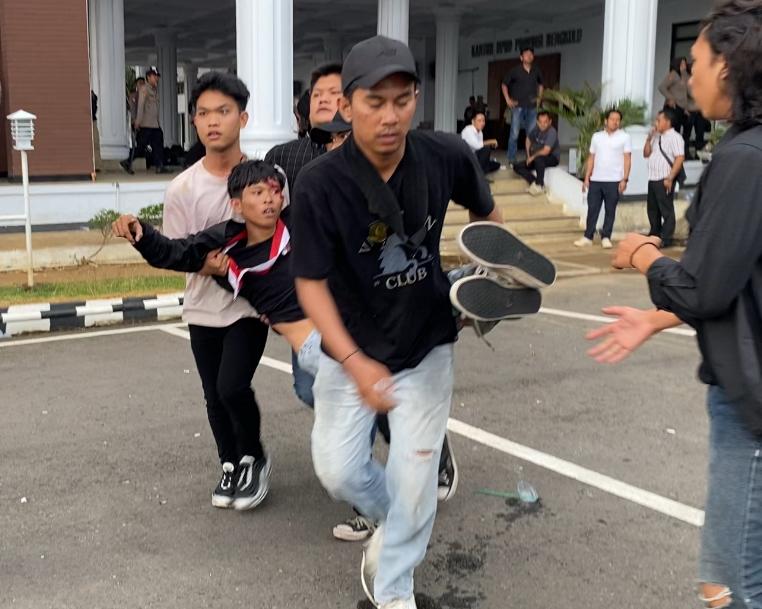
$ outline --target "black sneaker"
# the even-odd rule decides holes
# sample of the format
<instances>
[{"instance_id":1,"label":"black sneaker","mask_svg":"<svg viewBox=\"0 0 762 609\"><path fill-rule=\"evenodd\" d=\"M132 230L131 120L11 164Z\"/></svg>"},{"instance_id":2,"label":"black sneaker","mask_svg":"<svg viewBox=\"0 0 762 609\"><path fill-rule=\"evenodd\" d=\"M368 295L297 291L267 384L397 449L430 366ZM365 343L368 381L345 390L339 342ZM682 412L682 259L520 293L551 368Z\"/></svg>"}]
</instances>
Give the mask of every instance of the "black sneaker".
<instances>
[{"instance_id":1,"label":"black sneaker","mask_svg":"<svg viewBox=\"0 0 762 609\"><path fill-rule=\"evenodd\" d=\"M438 501L447 501L455 495L458 485L459 479L458 468L449 440L449 436L446 432L442 450L442 455L440 461L440 466L438 480Z\"/></svg>"},{"instance_id":2,"label":"black sneaker","mask_svg":"<svg viewBox=\"0 0 762 609\"><path fill-rule=\"evenodd\" d=\"M212 506L220 508L229 508L232 506L236 489L235 478L236 469L233 463L225 462L222 466L222 475L212 495Z\"/></svg>"},{"instance_id":3,"label":"black sneaker","mask_svg":"<svg viewBox=\"0 0 762 609\"><path fill-rule=\"evenodd\" d=\"M135 173L132 167L132 163L127 160L123 160L119 162L121 166L128 174L132 175Z\"/></svg>"},{"instance_id":4,"label":"black sneaker","mask_svg":"<svg viewBox=\"0 0 762 609\"><path fill-rule=\"evenodd\" d=\"M270 459L266 456L256 460L250 456L244 456L241 460L238 468L239 476L233 502L233 508L240 511L252 509L261 503L265 498L269 490L271 466Z\"/></svg>"},{"instance_id":5,"label":"black sneaker","mask_svg":"<svg viewBox=\"0 0 762 609\"><path fill-rule=\"evenodd\" d=\"M487 272L462 278L453 283L450 290L450 296L451 304L467 318L483 322L491 322L533 314L539 311L541 303L541 295L537 289L526 287L505 281L502 277L494 273Z\"/></svg>"},{"instance_id":6,"label":"black sneaker","mask_svg":"<svg viewBox=\"0 0 762 609\"><path fill-rule=\"evenodd\" d=\"M361 541L366 539L372 535L378 525L375 522L364 516L359 514L338 524L332 530L334 538L345 541Z\"/></svg>"},{"instance_id":7,"label":"black sneaker","mask_svg":"<svg viewBox=\"0 0 762 609\"><path fill-rule=\"evenodd\" d=\"M556 277L556 268L550 260L524 243L502 224L484 221L467 224L458 235L458 243L463 252L477 263L490 270L506 276L526 286L540 288L552 285Z\"/></svg>"}]
</instances>

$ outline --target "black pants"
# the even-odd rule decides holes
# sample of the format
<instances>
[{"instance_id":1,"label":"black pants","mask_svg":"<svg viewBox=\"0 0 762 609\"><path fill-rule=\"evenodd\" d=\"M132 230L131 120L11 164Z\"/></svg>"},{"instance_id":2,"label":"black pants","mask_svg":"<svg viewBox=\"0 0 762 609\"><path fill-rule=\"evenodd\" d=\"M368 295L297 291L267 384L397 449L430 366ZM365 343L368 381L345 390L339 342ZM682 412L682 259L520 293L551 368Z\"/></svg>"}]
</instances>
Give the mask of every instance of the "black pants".
<instances>
[{"instance_id":1,"label":"black pants","mask_svg":"<svg viewBox=\"0 0 762 609\"><path fill-rule=\"evenodd\" d=\"M535 183L539 186L544 186L545 169L559 165L559 159L551 155L537 157L529 166L524 162L518 162L513 166L514 172L524 179L530 184ZM533 169L536 173L536 178L532 171Z\"/></svg>"},{"instance_id":2,"label":"black pants","mask_svg":"<svg viewBox=\"0 0 762 609\"><path fill-rule=\"evenodd\" d=\"M695 145L696 151L703 149L706 143L705 140L705 134L707 130L707 121L699 111L688 112L688 119L686 123L686 131L684 135L686 142L690 140L691 132L695 131ZM710 124L708 128L712 128ZM686 148L686 154L688 152Z\"/></svg>"},{"instance_id":3,"label":"black pants","mask_svg":"<svg viewBox=\"0 0 762 609\"><path fill-rule=\"evenodd\" d=\"M230 326L218 328L194 325L189 325L191 346L203 387L209 423L216 443L221 464L228 461L236 465L242 456L251 455L256 459L262 457L263 451L260 436L260 411L251 386L252 378L264 350L268 333L268 327L252 317L237 321Z\"/></svg>"},{"instance_id":4,"label":"black pants","mask_svg":"<svg viewBox=\"0 0 762 609\"><path fill-rule=\"evenodd\" d=\"M148 128L142 127L138 130L137 137L138 148L145 149L150 146L151 150L150 154L146 152L146 167L149 168L152 166L158 169L164 166L164 145L163 132L161 128Z\"/></svg>"},{"instance_id":5,"label":"black pants","mask_svg":"<svg viewBox=\"0 0 762 609\"><path fill-rule=\"evenodd\" d=\"M500 163L491 159L491 149L487 147L484 147L475 151L476 156L479 164L485 174L497 171L500 167Z\"/></svg>"},{"instance_id":6,"label":"black pants","mask_svg":"<svg viewBox=\"0 0 762 609\"><path fill-rule=\"evenodd\" d=\"M676 222L674 204L674 189L667 193L666 188L662 180L648 181L647 208L647 212L650 225L649 235L661 237L664 246L670 245L674 234Z\"/></svg>"},{"instance_id":7,"label":"black pants","mask_svg":"<svg viewBox=\"0 0 762 609\"><path fill-rule=\"evenodd\" d=\"M591 180L587 196L588 210L586 224L585 237L592 240L594 236L598 219L602 205L605 205L605 210L604 223L601 232L602 238L611 238L615 219L616 208L620 195L618 188L619 182L592 182Z\"/></svg>"}]
</instances>

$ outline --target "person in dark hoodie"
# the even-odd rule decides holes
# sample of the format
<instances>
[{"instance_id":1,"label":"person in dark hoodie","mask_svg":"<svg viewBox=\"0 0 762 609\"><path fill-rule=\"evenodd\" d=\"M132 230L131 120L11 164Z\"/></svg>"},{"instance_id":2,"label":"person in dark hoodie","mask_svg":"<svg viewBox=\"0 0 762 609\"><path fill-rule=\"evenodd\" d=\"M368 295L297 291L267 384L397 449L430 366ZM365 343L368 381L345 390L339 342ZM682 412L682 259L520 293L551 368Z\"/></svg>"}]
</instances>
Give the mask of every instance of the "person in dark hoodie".
<instances>
[{"instance_id":1,"label":"person in dark hoodie","mask_svg":"<svg viewBox=\"0 0 762 609\"><path fill-rule=\"evenodd\" d=\"M707 400L710 422L708 486L699 573L699 593L708 608L762 609L762 201L762 8L759 0L725 0L716 2L693 47L692 94L702 114L712 120L727 120L732 126L712 154L687 215L691 231L686 250L680 262L662 256L657 238L632 234L619 244L613 263L618 268L634 268L646 275L655 310L644 311L627 307L610 307L603 311L618 318L614 323L588 333L588 339L603 339L589 352L598 362L620 362L655 333L684 322L695 328L702 357L699 376L709 387Z\"/></svg>"}]
</instances>

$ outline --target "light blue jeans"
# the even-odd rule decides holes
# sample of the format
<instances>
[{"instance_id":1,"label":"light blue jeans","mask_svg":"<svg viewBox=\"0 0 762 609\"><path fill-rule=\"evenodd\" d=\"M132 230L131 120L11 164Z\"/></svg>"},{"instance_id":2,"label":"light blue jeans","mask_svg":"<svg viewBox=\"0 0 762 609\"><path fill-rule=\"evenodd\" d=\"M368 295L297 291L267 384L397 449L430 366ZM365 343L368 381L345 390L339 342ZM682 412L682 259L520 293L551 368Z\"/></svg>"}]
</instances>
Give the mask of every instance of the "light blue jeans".
<instances>
[{"instance_id":1,"label":"light blue jeans","mask_svg":"<svg viewBox=\"0 0 762 609\"><path fill-rule=\"evenodd\" d=\"M439 458L449 416L453 383L453 344L435 347L417 367L394 374L396 407L388 413L392 441L385 469L368 451L368 438L375 423L376 413L364 405L353 381L336 361L321 353L314 389L315 403L315 420L312 435L312 456L317 477L332 497L351 503L363 514L386 523L374 592L375 600L381 604L397 599L407 599L413 595L413 570L424 558L433 527L437 506L437 482Z\"/></svg>"},{"instance_id":2,"label":"light blue jeans","mask_svg":"<svg viewBox=\"0 0 762 609\"><path fill-rule=\"evenodd\" d=\"M518 139L521 128L523 127L527 136L536 125L537 115L537 111L536 107L526 108L517 107L512 109L511 123L507 151L508 162L513 163L516 161Z\"/></svg>"},{"instance_id":3,"label":"light blue jeans","mask_svg":"<svg viewBox=\"0 0 762 609\"><path fill-rule=\"evenodd\" d=\"M700 581L727 586L732 594L729 609L762 609L762 438L751 433L740 412L740 405L729 400L723 389L712 385L708 392L708 406L710 422L708 485L699 574Z\"/></svg>"}]
</instances>

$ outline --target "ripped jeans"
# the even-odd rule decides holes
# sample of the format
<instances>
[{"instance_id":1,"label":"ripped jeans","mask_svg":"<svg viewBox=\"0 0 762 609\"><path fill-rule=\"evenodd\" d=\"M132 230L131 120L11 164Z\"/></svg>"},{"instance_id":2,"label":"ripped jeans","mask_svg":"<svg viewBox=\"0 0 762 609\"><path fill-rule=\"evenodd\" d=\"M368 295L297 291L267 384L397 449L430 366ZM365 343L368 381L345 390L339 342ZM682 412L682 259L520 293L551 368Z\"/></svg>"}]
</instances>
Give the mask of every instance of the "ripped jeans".
<instances>
[{"instance_id":1,"label":"ripped jeans","mask_svg":"<svg viewBox=\"0 0 762 609\"><path fill-rule=\"evenodd\" d=\"M711 386L708 392L708 406L710 421L708 492L705 509L705 522L702 532L702 542L699 578L702 583L719 585L721 589L708 599L708 606L735 609L762 609L762 439L751 434L740 413L738 405L729 400L721 387Z\"/></svg>"},{"instance_id":2,"label":"ripped jeans","mask_svg":"<svg viewBox=\"0 0 762 609\"><path fill-rule=\"evenodd\" d=\"M414 368L393 374L397 406L387 414L392 438L385 468L372 457L368 449L368 439L376 419L376 413L364 406L353 381L347 375L340 364L322 353L314 386L315 418L312 436L312 453L316 474L325 488L335 499L347 501L368 517L386 522L374 592L375 600L381 604L397 599L407 599L413 595L413 570L424 558L433 527L437 506L437 487L439 458L449 414L453 383L453 344L437 346Z\"/></svg>"}]
</instances>

